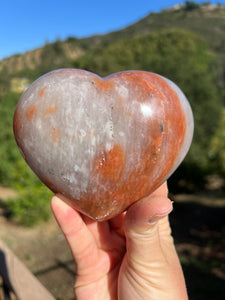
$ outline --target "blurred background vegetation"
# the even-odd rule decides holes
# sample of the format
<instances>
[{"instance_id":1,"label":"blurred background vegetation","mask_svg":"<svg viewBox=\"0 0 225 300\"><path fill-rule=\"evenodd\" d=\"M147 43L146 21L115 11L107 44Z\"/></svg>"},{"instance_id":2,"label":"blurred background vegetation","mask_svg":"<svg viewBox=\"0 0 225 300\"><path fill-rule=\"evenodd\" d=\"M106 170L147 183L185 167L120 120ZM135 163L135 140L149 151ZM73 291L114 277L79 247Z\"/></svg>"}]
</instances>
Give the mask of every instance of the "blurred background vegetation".
<instances>
[{"instance_id":1,"label":"blurred background vegetation","mask_svg":"<svg viewBox=\"0 0 225 300\"><path fill-rule=\"evenodd\" d=\"M191 1L186 1L185 5L171 8L158 13L152 13L134 24L121 30L104 35L98 35L82 39L71 37L64 41L59 39L52 43L47 43L42 47L26 53L10 57L0 61L0 153L1 157L0 172L0 185L13 188L17 193L17 197L1 204L10 216L15 217L25 224L32 225L42 219L48 219L49 213L48 209L50 193L39 181L26 165L17 148L12 131L12 122L14 110L20 95L31 82L40 76L53 69L69 67L85 69L105 77L114 72L131 69L145 70L158 73L172 80L183 90L190 102L193 110L195 121L195 132L192 145L189 153L185 160L169 181L170 192L190 192L204 190L208 183L209 178L215 175L220 178L224 178L225 170L225 5L212 6L207 2L199 5ZM224 191L222 186L219 191Z\"/></svg>"},{"instance_id":2,"label":"blurred background vegetation","mask_svg":"<svg viewBox=\"0 0 225 300\"><path fill-rule=\"evenodd\" d=\"M192 146L185 160L169 180L170 196L175 199L174 205L176 214L171 214L171 223L176 244L185 273L188 287L191 291L193 300L210 299L225 299L225 290L224 286L225 276L225 226L224 222L225 204L225 53L225 6L219 4L212 6L208 1L200 5L192 1L186 1L184 5L171 8L158 13L151 13L140 21L121 30L104 35L98 35L87 38L79 39L71 37L64 41L59 39L52 43L47 43L42 47L26 53L15 55L0 61L0 191L6 187L15 191L14 196L4 201L0 200L1 208L8 217L21 224L32 226L43 220L48 220L51 214L49 206L51 192L39 181L26 164L18 150L13 136L12 123L15 107L22 93L31 82L52 69L71 67L86 69L102 76L106 76L114 72L131 69L145 70L158 73L172 80L183 90L190 102L193 110L195 122L195 131Z\"/></svg>"}]
</instances>

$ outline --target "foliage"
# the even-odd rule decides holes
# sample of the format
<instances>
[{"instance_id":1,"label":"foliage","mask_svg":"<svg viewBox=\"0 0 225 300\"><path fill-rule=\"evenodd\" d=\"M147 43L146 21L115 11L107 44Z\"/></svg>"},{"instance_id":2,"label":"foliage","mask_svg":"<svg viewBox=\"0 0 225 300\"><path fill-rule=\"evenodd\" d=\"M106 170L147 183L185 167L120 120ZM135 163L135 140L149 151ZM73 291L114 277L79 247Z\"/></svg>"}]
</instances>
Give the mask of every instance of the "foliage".
<instances>
[{"instance_id":1,"label":"foliage","mask_svg":"<svg viewBox=\"0 0 225 300\"><path fill-rule=\"evenodd\" d=\"M183 30L171 29L140 37L125 40L114 43L104 48L99 46L75 62L74 67L85 69L103 75L107 75L114 72L129 69L137 69L155 72L167 77L179 85L187 96L193 109L195 121L195 134L191 150L186 161L196 167L205 170L209 167L209 141L212 137L215 131L220 113L221 105L211 69L211 63L213 58L209 53L209 49L204 39L192 33Z\"/></svg>"},{"instance_id":2,"label":"foliage","mask_svg":"<svg viewBox=\"0 0 225 300\"><path fill-rule=\"evenodd\" d=\"M159 13L151 13L137 22L119 31L114 31L104 35L96 35L86 38L80 39L79 44L83 46L84 44L86 49L92 48L98 45L106 46L116 41L128 38L147 34L170 28L178 28L188 30L194 33L196 33L204 37L207 41L212 49L216 50L217 54L224 53L224 43L225 37L224 33L225 27L225 5L219 6L219 4L213 9L206 9L206 3L199 4L195 3L193 6L198 5L198 9L186 10L185 5L179 9L173 10L172 9L164 10Z\"/></svg>"},{"instance_id":3,"label":"foliage","mask_svg":"<svg viewBox=\"0 0 225 300\"><path fill-rule=\"evenodd\" d=\"M10 186L12 184L13 176L13 171L15 162L19 159L19 153L17 149L13 135L12 124L13 112L17 101L18 95L9 92L0 98L0 126L1 130L0 131L0 155L1 159L0 170L0 181L2 184Z\"/></svg>"},{"instance_id":4,"label":"foliage","mask_svg":"<svg viewBox=\"0 0 225 300\"><path fill-rule=\"evenodd\" d=\"M210 153L214 163L216 170L222 170L222 171L225 176L225 108L223 108L221 115L221 117L218 128L216 130L215 134L212 139L211 141L210 150L211 150Z\"/></svg>"},{"instance_id":5,"label":"foliage","mask_svg":"<svg viewBox=\"0 0 225 300\"><path fill-rule=\"evenodd\" d=\"M10 211L10 217L14 218L24 225L29 226L37 225L36 224L41 221L46 221L50 218L51 214L49 202L52 194L43 184L40 183L35 185L29 185L19 191L19 196L15 198L8 199L5 204L5 208Z\"/></svg>"},{"instance_id":6,"label":"foliage","mask_svg":"<svg viewBox=\"0 0 225 300\"><path fill-rule=\"evenodd\" d=\"M46 220L50 217L49 204L51 192L45 187L33 173L26 164L18 150L14 137L12 127L13 114L19 95L9 92L0 98L0 146L0 155L1 159L0 170L0 183L6 186L12 187L18 192L18 197L7 201L2 204L9 212L11 216L15 218L25 225L33 225L42 220Z\"/></svg>"},{"instance_id":7,"label":"foliage","mask_svg":"<svg viewBox=\"0 0 225 300\"><path fill-rule=\"evenodd\" d=\"M9 91L12 78L26 78L32 80L53 69L64 67L72 67L86 69L104 76L114 72L130 69L137 69L155 72L169 78L179 85L187 96L193 109L195 121L195 133L191 149L185 161L175 174L180 178L193 180L196 182L203 177L204 172L219 172L225 174L224 130L225 124L224 109L222 115L221 114L225 93L224 79L225 75L225 57L224 52L225 38L224 34L225 26L225 7L221 6L213 10L207 10L206 3L197 7L194 1L186 1L185 6L178 10L169 10L156 14L152 13L136 23L121 30L104 35L96 35L88 38L80 39L69 37L65 43L59 40L53 43L48 43L38 52L41 57L35 58L28 55L28 60L20 55L4 63L0 73L0 155L1 159L0 168L0 184L14 188L18 193L18 198L4 202L12 216L18 219L24 224L32 224L42 219L47 219L49 215L49 200L51 192L41 184L37 178L27 166L19 152L14 139L12 128L13 113L19 96ZM70 49L81 49L87 53L72 63L67 55L68 45ZM22 63L22 68L14 70L14 66ZM31 60L33 65L28 65ZM171 29L166 29L169 25Z\"/></svg>"},{"instance_id":8,"label":"foliage","mask_svg":"<svg viewBox=\"0 0 225 300\"><path fill-rule=\"evenodd\" d=\"M58 40L53 43L48 43L43 47L41 55L40 64L38 67L40 73L43 74L48 72L53 69L59 68L63 66L65 67L66 64L65 59L66 61L66 56L64 50L63 43L59 40Z\"/></svg>"},{"instance_id":9,"label":"foliage","mask_svg":"<svg viewBox=\"0 0 225 300\"><path fill-rule=\"evenodd\" d=\"M200 5L194 1L185 1L185 7L184 5L185 10L190 11L200 7Z\"/></svg>"}]
</instances>

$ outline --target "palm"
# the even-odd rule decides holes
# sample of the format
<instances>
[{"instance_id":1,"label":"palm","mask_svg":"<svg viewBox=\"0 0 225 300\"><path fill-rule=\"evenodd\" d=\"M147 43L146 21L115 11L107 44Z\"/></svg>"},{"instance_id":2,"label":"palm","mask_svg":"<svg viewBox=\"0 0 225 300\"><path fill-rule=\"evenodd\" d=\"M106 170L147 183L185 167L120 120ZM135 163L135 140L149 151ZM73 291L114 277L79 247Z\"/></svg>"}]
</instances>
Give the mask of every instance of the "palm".
<instances>
[{"instance_id":1,"label":"palm","mask_svg":"<svg viewBox=\"0 0 225 300\"><path fill-rule=\"evenodd\" d=\"M83 216L63 201L58 197L53 197L52 202L52 210L68 242L75 260L77 273L75 285L75 293L78 299L108 300L123 299L166 299L187 299L187 296L182 272L170 233L170 228L167 216L172 209L171 201L167 197L167 188L165 183L148 197L141 200L132 205L128 210L125 217L124 213L110 220L102 222L96 222L87 217ZM149 226L149 222L151 216L157 216L161 219L157 221L157 225Z\"/></svg>"}]
</instances>

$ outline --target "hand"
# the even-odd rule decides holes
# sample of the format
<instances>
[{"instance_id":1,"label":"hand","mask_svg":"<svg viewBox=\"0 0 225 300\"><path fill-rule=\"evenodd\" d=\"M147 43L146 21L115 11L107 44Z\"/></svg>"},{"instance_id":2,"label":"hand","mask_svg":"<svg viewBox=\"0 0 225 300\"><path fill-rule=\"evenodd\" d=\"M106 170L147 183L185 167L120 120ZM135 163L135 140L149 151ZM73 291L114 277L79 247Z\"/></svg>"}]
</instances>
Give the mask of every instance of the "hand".
<instances>
[{"instance_id":1,"label":"hand","mask_svg":"<svg viewBox=\"0 0 225 300\"><path fill-rule=\"evenodd\" d=\"M96 222L87 217L82 215L56 196L52 198L51 206L56 219L64 234L71 249L76 265L76 272L75 291L76 299L81 300L91 299L94 300L114 300L118 299L131 300L143 300L147 299L168 300L183 300L188 299L185 284L184 277L171 235L171 231L168 219L168 215L172 210L172 203L167 197L167 187L165 183L151 195L135 203L124 213L110 220L102 222Z\"/></svg>"}]
</instances>

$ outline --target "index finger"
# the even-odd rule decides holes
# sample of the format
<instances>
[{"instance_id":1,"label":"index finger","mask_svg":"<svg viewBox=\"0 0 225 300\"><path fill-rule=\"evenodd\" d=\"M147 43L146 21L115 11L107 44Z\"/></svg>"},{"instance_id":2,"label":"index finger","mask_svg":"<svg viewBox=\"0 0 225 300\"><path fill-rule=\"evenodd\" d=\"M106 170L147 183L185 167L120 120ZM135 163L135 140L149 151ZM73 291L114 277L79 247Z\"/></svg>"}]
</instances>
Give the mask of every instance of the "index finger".
<instances>
[{"instance_id":1,"label":"index finger","mask_svg":"<svg viewBox=\"0 0 225 300\"><path fill-rule=\"evenodd\" d=\"M79 212L74 209L59 197L55 195L52 198L51 203L51 207L54 215L70 247L73 256L76 262L77 266L77 271L81 273L84 270L91 266L98 256L98 251L97 246L93 237L91 233L88 229Z\"/></svg>"}]
</instances>

